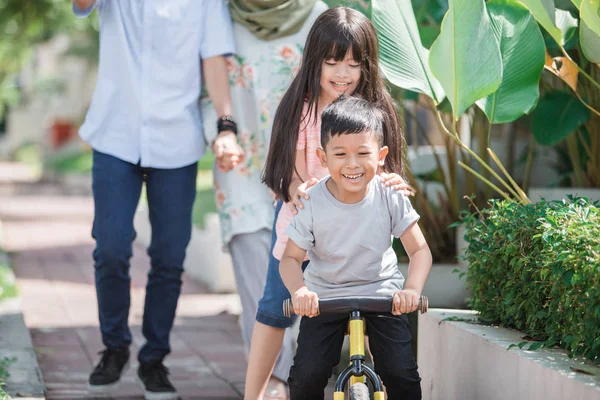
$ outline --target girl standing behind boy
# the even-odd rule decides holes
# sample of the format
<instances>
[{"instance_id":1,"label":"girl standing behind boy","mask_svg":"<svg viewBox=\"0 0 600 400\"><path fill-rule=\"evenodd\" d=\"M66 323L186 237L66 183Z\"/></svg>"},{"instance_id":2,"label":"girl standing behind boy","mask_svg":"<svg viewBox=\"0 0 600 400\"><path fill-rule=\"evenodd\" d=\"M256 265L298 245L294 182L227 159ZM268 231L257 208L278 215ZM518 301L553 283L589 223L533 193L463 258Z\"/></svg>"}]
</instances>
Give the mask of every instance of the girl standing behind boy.
<instances>
[{"instance_id":1,"label":"girl standing behind boy","mask_svg":"<svg viewBox=\"0 0 600 400\"><path fill-rule=\"evenodd\" d=\"M350 8L339 7L325 11L315 22L307 38L301 68L283 98L276 112L264 179L265 183L280 198L276 210L276 226L273 239L273 253L270 259L266 285L263 297L259 302L250 351L246 381L245 398L251 400L261 399L281 345L286 328L293 324L293 319L283 316L282 302L290 296L281 279L279 272L279 262L287 241L284 231L291 220L296 206L302 208L301 197L308 198L305 189L328 174L327 168L317 158L316 152L320 142L320 114L325 107L343 94L356 94L368 101L381 103L384 111L383 143L390 149L382 170L391 174L380 173L386 185L410 194L410 187L403 182L401 157L402 139L395 107L379 73L377 39L373 25L364 15ZM289 204L283 208L283 201Z\"/></svg>"}]
</instances>

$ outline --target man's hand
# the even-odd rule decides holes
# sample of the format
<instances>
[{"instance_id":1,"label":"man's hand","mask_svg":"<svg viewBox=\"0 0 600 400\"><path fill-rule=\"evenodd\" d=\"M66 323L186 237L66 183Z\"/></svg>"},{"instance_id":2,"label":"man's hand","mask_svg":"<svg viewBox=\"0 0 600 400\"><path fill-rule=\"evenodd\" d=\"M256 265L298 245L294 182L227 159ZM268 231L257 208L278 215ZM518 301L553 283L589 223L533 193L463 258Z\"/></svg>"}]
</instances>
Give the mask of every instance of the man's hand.
<instances>
[{"instance_id":1,"label":"man's hand","mask_svg":"<svg viewBox=\"0 0 600 400\"><path fill-rule=\"evenodd\" d=\"M292 296L292 302L295 315L303 316L314 317L318 315L318 295L315 293L309 290L304 286L296 291Z\"/></svg>"},{"instance_id":2,"label":"man's hand","mask_svg":"<svg viewBox=\"0 0 600 400\"><path fill-rule=\"evenodd\" d=\"M417 310L419 305L420 293L413 289L404 289L396 292L393 297L393 308L392 315L400 315L404 313L409 313Z\"/></svg>"},{"instance_id":3,"label":"man's hand","mask_svg":"<svg viewBox=\"0 0 600 400\"><path fill-rule=\"evenodd\" d=\"M213 152L215 155L218 169L224 172L228 172L234 168L242 162L244 158L244 153L237 141L236 136L232 131L223 131L219 133L212 147Z\"/></svg>"},{"instance_id":4,"label":"man's hand","mask_svg":"<svg viewBox=\"0 0 600 400\"><path fill-rule=\"evenodd\" d=\"M303 204L301 199L309 200L309 196L307 192L307 189L317 184L319 179L312 178L307 181L302 183L296 187L294 184L290 185L290 192L294 189L294 194L290 193L290 203L286 203L294 215L297 214L297 208L303 209Z\"/></svg>"}]
</instances>

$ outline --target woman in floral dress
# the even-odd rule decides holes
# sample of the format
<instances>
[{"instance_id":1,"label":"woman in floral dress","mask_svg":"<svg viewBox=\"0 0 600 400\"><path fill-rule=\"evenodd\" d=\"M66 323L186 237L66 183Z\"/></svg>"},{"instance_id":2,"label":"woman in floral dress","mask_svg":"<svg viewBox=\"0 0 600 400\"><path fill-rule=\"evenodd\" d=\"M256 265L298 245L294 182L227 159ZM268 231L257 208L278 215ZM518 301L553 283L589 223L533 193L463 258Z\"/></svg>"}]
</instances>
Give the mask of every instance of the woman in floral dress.
<instances>
[{"instance_id":1,"label":"woman in floral dress","mask_svg":"<svg viewBox=\"0 0 600 400\"><path fill-rule=\"evenodd\" d=\"M306 37L314 21L327 7L323 2L312 0L230 0L230 11L234 20L234 34L237 53L227 58L234 114L238 129L238 140L245 153L244 161L229 173L214 167L215 192L218 212L220 217L223 243L231 254L238 291L243 307L241 318L242 335L247 351L250 345L258 301L262 296L268 268L274 213L273 198L268 189L261 181L262 174L269 145L273 118L280 100L299 67ZM264 399L287 399L285 384L293 358L293 338L288 330ZM212 123L215 119L214 110L208 98L203 98L201 106L206 138L216 137L216 130Z\"/></svg>"}]
</instances>

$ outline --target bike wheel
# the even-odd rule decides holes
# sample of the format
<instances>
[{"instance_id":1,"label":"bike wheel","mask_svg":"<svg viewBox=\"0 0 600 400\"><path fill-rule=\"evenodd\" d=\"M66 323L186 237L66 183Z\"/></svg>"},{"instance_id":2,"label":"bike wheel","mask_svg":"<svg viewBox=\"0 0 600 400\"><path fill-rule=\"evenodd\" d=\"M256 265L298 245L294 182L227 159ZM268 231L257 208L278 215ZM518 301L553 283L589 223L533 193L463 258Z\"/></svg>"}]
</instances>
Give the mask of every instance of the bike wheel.
<instances>
[{"instance_id":1,"label":"bike wheel","mask_svg":"<svg viewBox=\"0 0 600 400\"><path fill-rule=\"evenodd\" d=\"M350 400L369 400L370 396L368 388L364 383L355 383L350 387L350 391L349 396Z\"/></svg>"}]
</instances>

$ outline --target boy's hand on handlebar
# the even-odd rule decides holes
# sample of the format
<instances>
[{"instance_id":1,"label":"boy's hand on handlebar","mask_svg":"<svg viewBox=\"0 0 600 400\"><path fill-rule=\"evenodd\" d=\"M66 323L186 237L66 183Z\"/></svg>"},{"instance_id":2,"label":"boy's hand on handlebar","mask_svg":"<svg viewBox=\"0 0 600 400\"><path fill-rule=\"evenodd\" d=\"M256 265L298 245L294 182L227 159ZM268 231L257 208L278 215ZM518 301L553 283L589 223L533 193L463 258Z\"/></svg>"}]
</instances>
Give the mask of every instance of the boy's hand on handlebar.
<instances>
[{"instance_id":1,"label":"boy's hand on handlebar","mask_svg":"<svg viewBox=\"0 0 600 400\"><path fill-rule=\"evenodd\" d=\"M402 290L396 292L393 297L393 308L392 315L399 315L412 312L418 309L419 305L420 295L416 290L412 289L408 289Z\"/></svg>"},{"instance_id":2,"label":"boy's hand on handlebar","mask_svg":"<svg viewBox=\"0 0 600 400\"><path fill-rule=\"evenodd\" d=\"M298 290L292 295L292 303L295 314L299 316L304 316L313 317L319 315L319 301L318 296L316 293L309 290L305 287L303 287Z\"/></svg>"},{"instance_id":3,"label":"boy's hand on handlebar","mask_svg":"<svg viewBox=\"0 0 600 400\"><path fill-rule=\"evenodd\" d=\"M291 194L290 201L288 204L288 206L294 215L297 214L297 209L303 209L303 204L301 199L309 200L309 196L307 192L307 189L317 184L319 180L315 178L311 178L311 179L307 181L302 183L295 189L293 194ZM292 185L289 189L293 189Z\"/></svg>"},{"instance_id":4,"label":"boy's hand on handlebar","mask_svg":"<svg viewBox=\"0 0 600 400\"><path fill-rule=\"evenodd\" d=\"M415 189L406 183L402 177L395 173L389 173L381 172L379 176L384 185L392 187L394 190L402 192L406 196L410 196L416 193Z\"/></svg>"}]
</instances>

